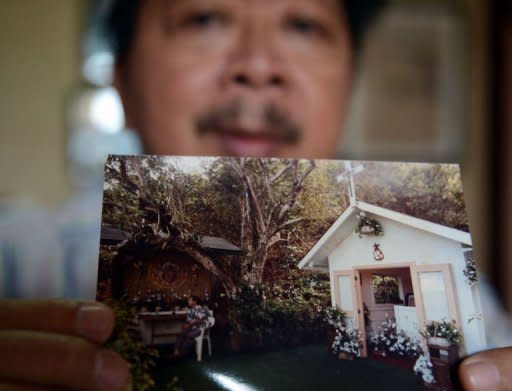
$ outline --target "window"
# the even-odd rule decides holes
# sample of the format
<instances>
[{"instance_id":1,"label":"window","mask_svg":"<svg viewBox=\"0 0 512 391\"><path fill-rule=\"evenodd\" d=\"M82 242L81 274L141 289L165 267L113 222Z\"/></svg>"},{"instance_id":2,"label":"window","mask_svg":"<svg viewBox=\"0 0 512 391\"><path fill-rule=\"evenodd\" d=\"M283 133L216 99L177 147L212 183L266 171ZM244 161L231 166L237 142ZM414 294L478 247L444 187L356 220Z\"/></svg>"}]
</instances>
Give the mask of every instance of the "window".
<instances>
[{"instance_id":1,"label":"window","mask_svg":"<svg viewBox=\"0 0 512 391\"><path fill-rule=\"evenodd\" d=\"M400 299L399 288L399 282L397 277L389 275L379 274L372 274L372 281L375 304L400 304L404 302Z\"/></svg>"}]
</instances>

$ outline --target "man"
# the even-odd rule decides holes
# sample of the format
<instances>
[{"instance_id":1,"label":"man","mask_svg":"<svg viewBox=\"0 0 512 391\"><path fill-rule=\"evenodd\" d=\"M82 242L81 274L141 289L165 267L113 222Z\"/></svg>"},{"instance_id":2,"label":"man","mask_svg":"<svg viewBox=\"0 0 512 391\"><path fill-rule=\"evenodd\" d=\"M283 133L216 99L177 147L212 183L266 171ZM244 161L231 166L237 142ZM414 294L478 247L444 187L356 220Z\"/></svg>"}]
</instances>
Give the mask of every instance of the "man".
<instances>
[{"instance_id":1,"label":"man","mask_svg":"<svg viewBox=\"0 0 512 391\"><path fill-rule=\"evenodd\" d=\"M375 2L359 0L117 0L114 5L112 22L117 52L115 83L123 99L128 126L138 130L147 152L163 154L281 156L322 158L333 157L344 124L358 39L365 16L360 11ZM121 358L99 346L111 334L114 320L111 311L101 304L9 301L0 304L0 390L43 390L45 386L89 390L122 390L129 385L128 369ZM470 359L461 368L462 382L469 390L510 389L512 370L510 350L485 352Z\"/></svg>"},{"instance_id":2,"label":"man","mask_svg":"<svg viewBox=\"0 0 512 391\"><path fill-rule=\"evenodd\" d=\"M199 336L201 332L201 328L205 326L208 316L208 310L199 304L199 297L191 295L188 299L188 304L189 310L187 314L186 321L183 327L183 331L177 339L174 351L174 356L182 356L194 341L197 336Z\"/></svg>"}]
</instances>

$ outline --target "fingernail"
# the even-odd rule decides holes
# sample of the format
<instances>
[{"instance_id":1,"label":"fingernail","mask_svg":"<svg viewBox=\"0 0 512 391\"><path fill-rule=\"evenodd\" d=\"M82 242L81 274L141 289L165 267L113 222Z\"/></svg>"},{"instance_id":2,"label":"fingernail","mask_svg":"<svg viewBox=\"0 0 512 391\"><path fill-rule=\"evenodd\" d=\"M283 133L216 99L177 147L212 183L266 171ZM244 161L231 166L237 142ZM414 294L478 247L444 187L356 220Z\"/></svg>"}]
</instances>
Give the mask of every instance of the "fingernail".
<instances>
[{"instance_id":1,"label":"fingernail","mask_svg":"<svg viewBox=\"0 0 512 391\"><path fill-rule=\"evenodd\" d=\"M123 390L130 390L131 385L129 371L127 363L116 354L110 350L104 349L98 355L96 362L95 374L99 390L111 391L116 390L120 391Z\"/></svg>"},{"instance_id":2,"label":"fingernail","mask_svg":"<svg viewBox=\"0 0 512 391\"><path fill-rule=\"evenodd\" d=\"M463 364L465 366L465 370L468 375L467 379L471 390L487 391L488 390L495 390L499 387L501 379L500 378L500 374L498 368L490 362L477 360L478 361L470 362Z\"/></svg>"},{"instance_id":3,"label":"fingernail","mask_svg":"<svg viewBox=\"0 0 512 391\"><path fill-rule=\"evenodd\" d=\"M112 324L113 324L111 312L104 306L92 304L84 304L79 307L77 317L77 331L82 336L97 342L103 342L110 334L112 330Z\"/></svg>"}]
</instances>

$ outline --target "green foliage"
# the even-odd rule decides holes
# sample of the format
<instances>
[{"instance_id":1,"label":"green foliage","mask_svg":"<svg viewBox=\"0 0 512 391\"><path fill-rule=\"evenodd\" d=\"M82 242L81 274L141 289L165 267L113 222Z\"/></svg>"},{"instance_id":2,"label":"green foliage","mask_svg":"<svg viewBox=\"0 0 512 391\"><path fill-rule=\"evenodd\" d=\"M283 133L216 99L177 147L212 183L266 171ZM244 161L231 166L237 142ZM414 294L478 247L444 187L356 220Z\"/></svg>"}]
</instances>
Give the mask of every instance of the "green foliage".
<instances>
[{"instance_id":1,"label":"green foliage","mask_svg":"<svg viewBox=\"0 0 512 391\"><path fill-rule=\"evenodd\" d=\"M355 181L357 199L409 215L458 229L468 231L468 220L465 208L460 172L458 166L445 164L386 163L372 162L363 162L364 170L356 176Z\"/></svg>"},{"instance_id":2,"label":"green foliage","mask_svg":"<svg viewBox=\"0 0 512 391\"><path fill-rule=\"evenodd\" d=\"M326 322L330 325L336 328L336 327L340 327L345 324L345 318L346 316L344 312L335 307L329 307L324 310Z\"/></svg>"},{"instance_id":3,"label":"green foliage","mask_svg":"<svg viewBox=\"0 0 512 391\"><path fill-rule=\"evenodd\" d=\"M180 382L178 377L173 377L173 379L168 383L166 387L166 391L184 391L179 385Z\"/></svg>"},{"instance_id":4,"label":"green foliage","mask_svg":"<svg viewBox=\"0 0 512 391\"><path fill-rule=\"evenodd\" d=\"M472 255L472 253L466 255L465 262L465 267L463 271L464 276L467 283L471 286L475 285L478 281L478 272L476 263Z\"/></svg>"},{"instance_id":5,"label":"green foliage","mask_svg":"<svg viewBox=\"0 0 512 391\"><path fill-rule=\"evenodd\" d=\"M230 325L234 331L241 333L271 334L275 329L294 329L298 327L311 330L325 326L325 312L330 302L329 284L317 275L306 275L299 273L293 273L294 277L287 281L283 281L279 284L257 284L253 285L243 284L234 291L231 297L231 306L229 314Z\"/></svg>"},{"instance_id":6,"label":"green foliage","mask_svg":"<svg viewBox=\"0 0 512 391\"><path fill-rule=\"evenodd\" d=\"M110 304L116 316L116 325L113 334L107 343L106 346L120 354L129 364L132 377L133 391L145 391L150 390L156 385L150 373L151 369L155 366L155 361L158 356L158 352L154 349L145 347L141 341L140 334L138 328L134 323L136 313L134 308L119 302L111 302Z\"/></svg>"},{"instance_id":7,"label":"green foliage","mask_svg":"<svg viewBox=\"0 0 512 391\"><path fill-rule=\"evenodd\" d=\"M200 234L223 237L247 251L247 259L238 260L228 255L215 265L235 281L243 280L251 270L250 263L254 261L254 250L261 247L261 243L273 243L258 255L265 257L262 281L271 282L287 277L289 266L296 265L348 206L347 183L336 178L346 170L342 161L316 161L316 167L306 178L295 200L284 213L287 221L296 221L270 237L256 233L254 215L249 218L253 227L243 224L243 212L247 202L244 182L231 159L206 158L194 169L182 158L169 158L156 156L134 157L112 157L107 160L104 190L103 223L135 234L143 228L168 227L170 223L194 246ZM437 165L363 162L364 170L355 176L357 199L407 214L460 229L468 229L460 182L460 173L455 165ZM295 183L290 171L278 176L292 161L285 159L247 159L244 167L253 183L262 208L272 212L269 218L277 218ZM266 196L267 179L279 176L272 184L272 197ZM310 162L299 161L296 168L289 169L304 173ZM101 275L108 275L109 270L104 270Z\"/></svg>"}]
</instances>

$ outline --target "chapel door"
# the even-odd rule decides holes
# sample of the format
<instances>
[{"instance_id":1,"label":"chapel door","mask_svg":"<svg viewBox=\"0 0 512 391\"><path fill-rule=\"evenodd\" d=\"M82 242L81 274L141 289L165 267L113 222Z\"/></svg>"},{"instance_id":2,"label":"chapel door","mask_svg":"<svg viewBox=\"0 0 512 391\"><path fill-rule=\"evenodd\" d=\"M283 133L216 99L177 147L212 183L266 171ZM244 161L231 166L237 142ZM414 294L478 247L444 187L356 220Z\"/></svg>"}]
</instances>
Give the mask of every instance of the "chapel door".
<instances>
[{"instance_id":1,"label":"chapel door","mask_svg":"<svg viewBox=\"0 0 512 391\"><path fill-rule=\"evenodd\" d=\"M361 353L362 357L366 357L366 337L364 327L364 316L361 292L360 273L355 270L348 270L344 271L337 271L333 273L335 288L335 301L337 308L344 312L347 326L349 329L353 328L359 330L362 334L362 348Z\"/></svg>"},{"instance_id":2,"label":"chapel door","mask_svg":"<svg viewBox=\"0 0 512 391\"><path fill-rule=\"evenodd\" d=\"M458 305L451 268L450 264L440 264L436 265L411 265L411 274L418 316L418 324L422 330L426 324L432 321L450 321L454 320L457 326L461 329Z\"/></svg>"}]
</instances>

